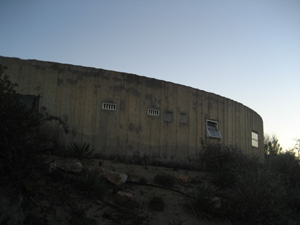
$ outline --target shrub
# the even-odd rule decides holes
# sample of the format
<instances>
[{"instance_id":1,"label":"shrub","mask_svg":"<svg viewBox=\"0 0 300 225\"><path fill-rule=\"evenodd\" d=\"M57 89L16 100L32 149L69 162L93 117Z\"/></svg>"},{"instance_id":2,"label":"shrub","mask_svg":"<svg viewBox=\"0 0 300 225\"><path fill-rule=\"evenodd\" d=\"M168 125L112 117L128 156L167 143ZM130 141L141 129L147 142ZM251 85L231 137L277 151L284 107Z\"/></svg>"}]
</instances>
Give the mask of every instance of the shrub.
<instances>
[{"instance_id":1,"label":"shrub","mask_svg":"<svg viewBox=\"0 0 300 225\"><path fill-rule=\"evenodd\" d=\"M99 178L99 174L93 171L85 170L83 170L81 174L75 179L75 188L84 194L85 194L90 197L101 198L105 192L106 188L106 186L104 178L100 177Z\"/></svg>"},{"instance_id":2,"label":"shrub","mask_svg":"<svg viewBox=\"0 0 300 225\"><path fill-rule=\"evenodd\" d=\"M80 144L76 142L75 142L68 146L67 150L70 156L76 158L80 160L90 158L93 154L94 150L90 150L90 148L89 144L84 142L85 143Z\"/></svg>"},{"instance_id":3,"label":"shrub","mask_svg":"<svg viewBox=\"0 0 300 225\"><path fill-rule=\"evenodd\" d=\"M212 172L221 173L225 171L229 171L240 172L250 167L255 168L259 165L257 158L252 158L245 155L242 152L239 148L232 146L228 146L220 144L203 143L203 150L199 157L200 163L205 171Z\"/></svg>"},{"instance_id":4,"label":"shrub","mask_svg":"<svg viewBox=\"0 0 300 225\"><path fill-rule=\"evenodd\" d=\"M205 183L198 186L191 196L192 196L189 200L189 204L195 214L200 218L211 218L215 216L219 216L221 212L220 198L218 198L215 189L210 185L206 183Z\"/></svg>"},{"instance_id":5,"label":"shrub","mask_svg":"<svg viewBox=\"0 0 300 225\"><path fill-rule=\"evenodd\" d=\"M245 223L254 224L262 224L266 225L277 224L285 224L287 218L290 211L287 207L287 203L286 201L287 197L286 188L278 177L272 171L265 169L260 169L256 171L253 170L246 174L241 175L238 180L232 196L233 205L235 210L233 216L235 220L241 221Z\"/></svg>"},{"instance_id":6,"label":"shrub","mask_svg":"<svg viewBox=\"0 0 300 225\"><path fill-rule=\"evenodd\" d=\"M145 177L141 177L140 179L139 177L139 183L143 184L147 184L147 179Z\"/></svg>"},{"instance_id":7,"label":"shrub","mask_svg":"<svg viewBox=\"0 0 300 225\"><path fill-rule=\"evenodd\" d=\"M298 187L300 187L300 169L298 163L290 153L282 154L270 157L266 160L266 164L260 164L258 160L242 154L240 150L233 148L220 145L205 145L200 160L201 164L205 170L212 172L212 182L220 187L230 187L223 191L221 196L226 197L222 199L223 216L224 214L237 224L258 224L265 225L295 224L300 221L297 217L300 207L300 191ZM202 195L197 195L193 203L193 208L200 209L211 215L216 215L214 211L209 211L209 202L205 202L205 196L210 194L202 190ZM227 201L229 208L225 209L225 201ZM199 206L207 204L203 209Z\"/></svg>"},{"instance_id":8,"label":"shrub","mask_svg":"<svg viewBox=\"0 0 300 225\"><path fill-rule=\"evenodd\" d=\"M40 154L46 144L52 140L41 135L40 130L41 126L49 121L57 121L67 129L67 126L57 117L46 114L35 115L33 107L30 108L26 107L20 103L19 95L15 91L17 84L12 83L8 78L8 76L4 73L6 68L0 65L0 106L1 104L0 113L0 144L1 148L0 155L0 176L3 183L13 183L13 185L21 190L24 183L24 180L32 174L32 170L43 162L43 159Z\"/></svg>"},{"instance_id":9,"label":"shrub","mask_svg":"<svg viewBox=\"0 0 300 225\"><path fill-rule=\"evenodd\" d=\"M176 182L176 178L173 176L168 174L162 173L158 173L160 174L156 174L156 176L154 178L154 182L161 185L168 187L174 187Z\"/></svg>"},{"instance_id":10,"label":"shrub","mask_svg":"<svg viewBox=\"0 0 300 225\"><path fill-rule=\"evenodd\" d=\"M300 167L297 160L296 159L294 153L290 152L286 152L281 154L273 156L267 158L266 163L267 167L271 170L273 171L281 177L286 185L292 187L300 187Z\"/></svg>"},{"instance_id":11,"label":"shrub","mask_svg":"<svg viewBox=\"0 0 300 225\"><path fill-rule=\"evenodd\" d=\"M168 225L183 225L184 223L185 222L179 219L175 220L174 218L173 220L168 222Z\"/></svg>"},{"instance_id":12,"label":"shrub","mask_svg":"<svg viewBox=\"0 0 300 225\"><path fill-rule=\"evenodd\" d=\"M3 190L1 187L0 192L0 199L1 197L0 206L0 224L3 225L19 225L23 224L24 218L25 218L22 207L23 198L19 195L12 196L11 192L6 190Z\"/></svg>"},{"instance_id":13,"label":"shrub","mask_svg":"<svg viewBox=\"0 0 300 225\"><path fill-rule=\"evenodd\" d=\"M212 178L211 182L215 185L220 189L231 187L235 187L234 186L237 180L237 177L230 171L225 171L221 172L216 172L211 175L212 177Z\"/></svg>"}]
</instances>

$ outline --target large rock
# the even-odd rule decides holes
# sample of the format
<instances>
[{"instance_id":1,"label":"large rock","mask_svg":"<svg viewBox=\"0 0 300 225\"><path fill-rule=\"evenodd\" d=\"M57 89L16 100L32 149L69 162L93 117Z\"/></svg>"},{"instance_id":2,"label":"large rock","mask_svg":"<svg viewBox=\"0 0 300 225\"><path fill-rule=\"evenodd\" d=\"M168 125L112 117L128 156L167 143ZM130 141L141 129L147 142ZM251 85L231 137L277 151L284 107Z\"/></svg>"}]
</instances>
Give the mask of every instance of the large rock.
<instances>
[{"instance_id":1,"label":"large rock","mask_svg":"<svg viewBox=\"0 0 300 225\"><path fill-rule=\"evenodd\" d=\"M64 171L72 173L80 173L82 171L83 167L81 163L79 161L69 160L65 159L67 160L56 160L56 168L58 168Z\"/></svg>"},{"instance_id":2,"label":"large rock","mask_svg":"<svg viewBox=\"0 0 300 225\"><path fill-rule=\"evenodd\" d=\"M118 173L119 172L115 172L109 171L111 172L107 172L103 175L107 178L107 180L110 182L116 185L122 185L120 184L125 183L128 177L126 174Z\"/></svg>"},{"instance_id":3,"label":"large rock","mask_svg":"<svg viewBox=\"0 0 300 225\"><path fill-rule=\"evenodd\" d=\"M176 175L177 182L181 185L185 187L187 187L189 183L189 178L187 176L183 175L178 175L177 177Z\"/></svg>"},{"instance_id":4,"label":"large rock","mask_svg":"<svg viewBox=\"0 0 300 225\"><path fill-rule=\"evenodd\" d=\"M116 199L118 202L123 204L128 202L132 200L133 198L133 194L127 192L119 191L118 191L116 195Z\"/></svg>"}]
</instances>

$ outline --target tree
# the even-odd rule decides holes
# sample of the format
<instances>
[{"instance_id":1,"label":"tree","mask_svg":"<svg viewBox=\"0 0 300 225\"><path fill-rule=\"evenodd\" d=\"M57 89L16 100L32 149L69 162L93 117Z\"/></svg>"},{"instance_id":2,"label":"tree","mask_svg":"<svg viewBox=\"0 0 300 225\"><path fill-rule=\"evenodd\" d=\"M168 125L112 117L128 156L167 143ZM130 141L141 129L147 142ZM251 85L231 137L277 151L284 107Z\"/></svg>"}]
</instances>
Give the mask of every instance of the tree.
<instances>
[{"instance_id":1,"label":"tree","mask_svg":"<svg viewBox=\"0 0 300 225\"><path fill-rule=\"evenodd\" d=\"M264 150L266 155L272 156L280 154L282 150L282 148L279 143L278 138L277 139L276 135L268 136L270 135L265 135L264 140Z\"/></svg>"},{"instance_id":2,"label":"tree","mask_svg":"<svg viewBox=\"0 0 300 225\"><path fill-rule=\"evenodd\" d=\"M47 114L47 113L36 116L33 111L35 109L26 107L20 101L20 95L17 94L16 90L17 84L10 81L8 76L4 73L7 67L0 65L0 128L0 179L0 183L18 182L18 184L14 184L15 187L22 184L22 179L30 176L31 170L41 162L41 152L44 145L52 139L41 135L40 130L42 125L50 121L56 121L58 124L63 126L65 132L67 132L67 125L58 117Z\"/></svg>"},{"instance_id":3,"label":"tree","mask_svg":"<svg viewBox=\"0 0 300 225\"><path fill-rule=\"evenodd\" d=\"M298 139L297 138L296 143L293 149L291 150L297 154L297 157L300 157L300 139Z\"/></svg>"}]
</instances>

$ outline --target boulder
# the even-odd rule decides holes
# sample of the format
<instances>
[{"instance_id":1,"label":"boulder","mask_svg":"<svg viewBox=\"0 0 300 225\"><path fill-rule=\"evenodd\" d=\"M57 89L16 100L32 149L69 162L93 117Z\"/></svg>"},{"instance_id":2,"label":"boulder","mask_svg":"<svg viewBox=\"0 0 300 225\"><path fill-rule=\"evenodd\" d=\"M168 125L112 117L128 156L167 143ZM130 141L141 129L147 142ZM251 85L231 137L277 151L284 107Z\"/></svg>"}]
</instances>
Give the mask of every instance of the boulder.
<instances>
[{"instance_id":1,"label":"boulder","mask_svg":"<svg viewBox=\"0 0 300 225\"><path fill-rule=\"evenodd\" d=\"M110 182L116 185L122 185L120 184L125 183L128 177L126 174L119 173L117 172L113 172L111 171L104 174L104 175L107 179Z\"/></svg>"},{"instance_id":2,"label":"boulder","mask_svg":"<svg viewBox=\"0 0 300 225\"><path fill-rule=\"evenodd\" d=\"M186 187L188 186L189 178L187 176L181 175L177 175L176 178L178 183L183 186Z\"/></svg>"},{"instance_id":3,"label":"boulder","mask_svg":"<svg viewBox=\"0 0 300 225\"><path fill-rule=\"evenodd\" d=\"M118 202L123 204L128 202L132 200L133 198L133 194L127 192L119 191L118 191L116 195L116 199Z\"/></svg>"},{"instance_id":4,"label":"boulder","mask_svg":"<svg viewBox=\"0 0 300 225\"><path fill-rule=\"evenodd\" d=\"M61 170L72 173L79 173L81 172L83 168L82 164L78 161L61 160L60 161L56 161L56 168L59 168Z\"/></svg>"}]
</instances>

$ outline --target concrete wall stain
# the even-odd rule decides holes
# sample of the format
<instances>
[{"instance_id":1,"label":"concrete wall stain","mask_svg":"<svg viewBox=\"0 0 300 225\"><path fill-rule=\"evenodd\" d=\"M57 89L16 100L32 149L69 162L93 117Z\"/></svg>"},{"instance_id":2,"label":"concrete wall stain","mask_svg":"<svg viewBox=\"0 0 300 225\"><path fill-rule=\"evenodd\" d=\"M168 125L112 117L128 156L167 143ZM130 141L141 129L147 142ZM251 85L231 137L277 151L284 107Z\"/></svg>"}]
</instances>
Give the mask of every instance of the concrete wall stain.
<instances>
[{"instance_id":1,"label":"concrete wall stain","mask_svg":"<svg viewBox=\"0 0 300 225\"><path fill-rule=\"evenodd\" d=\"M257 113L242 104L215 94L173 83L137 75L99 69L33 60L21 60L16 58L0 57L0 64L8 66L7 73L13 82L17 82L19 86L17 90L20 94L40 95L40 111L46 111L51 114L60 117L69 124L71 132L65 136L65 143L68 144L74 141L87 142L101 154L123 154L131 156L134 154L159 156L166 160L176 160L187 161L197 157L201 149L201 140L229 145L235 145L241 148L245 153L263 158L263 121ZM217 121L223 139L214 139L207 136L206 119ZM259 149L251 146L251 134L252 130L259 134ZM116 111L103 110L101 105L106 102L116 104ZM148 108L159 109L159 116L151 116L146 113ZM164 112L170 112L171 116L166 122Z\"/></svg>"}]
</instances>

